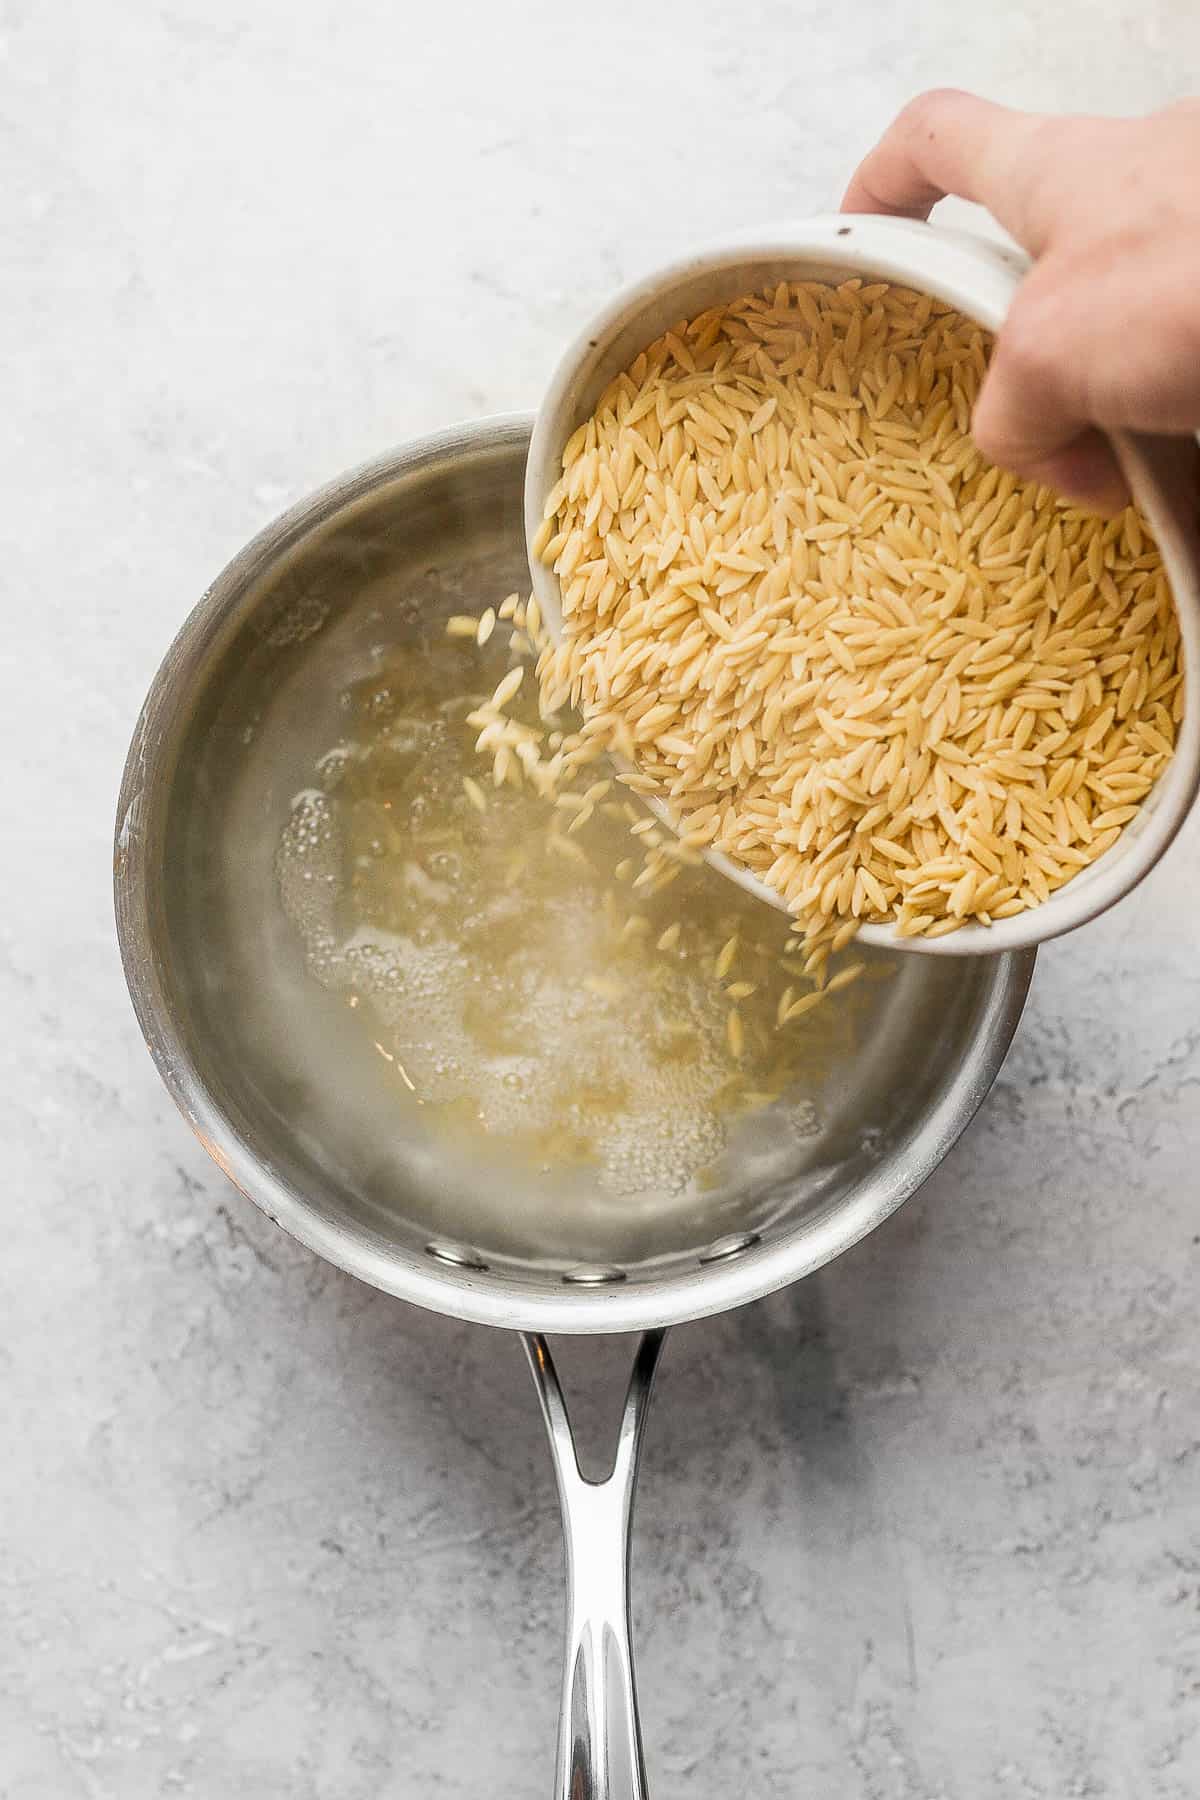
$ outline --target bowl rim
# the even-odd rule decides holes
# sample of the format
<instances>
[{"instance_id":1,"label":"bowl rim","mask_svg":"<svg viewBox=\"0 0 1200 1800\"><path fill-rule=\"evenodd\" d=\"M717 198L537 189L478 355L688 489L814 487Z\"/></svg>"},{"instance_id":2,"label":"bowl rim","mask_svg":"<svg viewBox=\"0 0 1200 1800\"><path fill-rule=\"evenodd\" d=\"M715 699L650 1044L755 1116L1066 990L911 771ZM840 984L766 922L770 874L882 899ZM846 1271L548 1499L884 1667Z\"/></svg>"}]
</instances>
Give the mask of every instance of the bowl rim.
<instances>
[{"instance_id":1,"label":"bowl rim","mask_svg":"<svg viewBox=\"0 0 1200 1800\"><path fill-rule=\"evenodd\" d=\"M575 335L554 370L535 423L526 473L525 510L527 548L542 522L544 499L561 474L561 453L568 437L613 372L606 360L632 320L653 310L674 320L665 298L703 277L721 278L756 264L838 267L848 275L875 275L932 293L993 331L998 330L1030 260L1016 247L929 222L878 215L824 214L729 234L643 275L612 297ZM1121 433L1113 436L1115 451L1158 540L1180 624L1185 668L1185 702L1173 756L1145 800L1152 801L1136 834L1118 839L1105 854L1040 905L990 925L969 925L939 938L899 937L892 925L866 924L856 941L902 953L949 956L988 954L1036 946L1084 925L1126 896L1151 872L1176 837L1200 792L1200 704L1191 670L1200 670L1200 528L1194 496L1187 511L1180 471L1192 441ZM552 569L530 554L531 585L553 636L561 621L560 586ZM705 851L706 860L763 902L786 911L785 903L759 877L719 852ZM653 796L642 799L672 831L669 807Z\"/></svg>"},{"instance_id":2,"label":"bowl rim","mask_svg":"<svg viewBox=\"0 0 1200 1800\"><path fill-rule=\"evenodd\" d=\"M447 459L527 443L531 421L529 415L495 415L423 437L361 465L309 494L258 533L226 566L182 625L154 677L134 730L120 785L114 836L114 905L122 965L139 1026L166 1088L206 1151L237 1188L282 1228L320 1257L378 1289L449 1317L508 1328L576 1333L632 1331L704 1317L781 1289L849 1248L901 1205L939 1164L978 1110L1001 1067L1024 1006L1036 958L1031 952L985 959L983 999L969 1047L958 1068L894 1158L884 1158L833 1211L778 1243L750 1247L744 1254L630 1285L546 1291L505 1277L503 1285L475 1270L420 1259L364 1228L320 1215L302 1189L269 1164L242 1135L210 1093L181 1029L155 945L156 880L152 854L143 822L149 793L166 800L173 770L166 723L183 704L206 648L266 571L311 532L325 529L344 509L396 480L420 473Z\"/></svg>"}]
</instances>

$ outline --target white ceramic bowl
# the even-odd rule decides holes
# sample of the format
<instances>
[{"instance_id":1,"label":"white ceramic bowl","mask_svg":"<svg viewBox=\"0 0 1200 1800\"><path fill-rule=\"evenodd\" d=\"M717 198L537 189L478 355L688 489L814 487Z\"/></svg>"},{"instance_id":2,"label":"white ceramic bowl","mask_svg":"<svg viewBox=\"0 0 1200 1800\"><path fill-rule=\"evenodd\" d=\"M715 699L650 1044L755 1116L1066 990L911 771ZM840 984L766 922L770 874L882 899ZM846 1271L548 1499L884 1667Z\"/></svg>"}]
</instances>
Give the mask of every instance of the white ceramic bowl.
<instances>
[{"instance_id":1,"label":"white ceramic bowl","mask_svg":"<svg viewBox=\"0 0 1200 1800\"><path fill-rule=\"evenodd\" d=\"M560 361L537 417L526 472L525 519L528 543L542 521L545 499L560 476L563 447L614 377L648 344L680 319L780 280L842 280L852 275L896 281L929 293L998 331L1028 264L1019 252L934 225L874 216L831 215L753 232L701 251L628 287L579 334ZM1200 787L1200 705L1195 674L1200 667L1200 533L1192 440L1118 435L1113 447L1158 540L1179 616L1186 664L1185 707L1174 756L1120 837L1105 854L1040 905L989 926L974 924L937 939L898 937L892 925L865 924L860 941L925 954L958 955L997 952L1035 945L1084 924L1128 893L1160 859L1179 829ZM532 585L551 636L561 632L561 595L554 570L531 557ZM783 898L743 867L712 851L707 860L748 891L785 911ZM647 801L668 826L672 822L662 802Z\"/></svg>"}]
</instances>

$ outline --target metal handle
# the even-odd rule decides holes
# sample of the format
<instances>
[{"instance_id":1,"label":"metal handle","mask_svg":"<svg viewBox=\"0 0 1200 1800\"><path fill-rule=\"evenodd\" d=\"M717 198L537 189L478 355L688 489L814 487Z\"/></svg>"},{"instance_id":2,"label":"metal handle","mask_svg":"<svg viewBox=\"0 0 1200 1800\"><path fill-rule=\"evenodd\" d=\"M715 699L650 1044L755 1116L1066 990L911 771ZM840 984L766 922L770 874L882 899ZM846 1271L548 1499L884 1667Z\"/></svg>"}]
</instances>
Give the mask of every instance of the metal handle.
<instances>
[{"instance_id":1,"label":"metal handle","mask_svg":"<svg viewBox=\"0 0 1200 1800\"><path fill-rule=\"evenodd\" d=\"M591 1482L581 1474L568 1412L545 1337L529 1334L523 1338L546 1424L560 1500L567 1569L567 1629L556 1777L557 1800L646 1800L646 1783L632 1655L629 1582L632 1509L647 1407L665 1331L647 1332L640 1341L626 1396L612 1469L605 1481Z\"/></svg>"}]
</instances>

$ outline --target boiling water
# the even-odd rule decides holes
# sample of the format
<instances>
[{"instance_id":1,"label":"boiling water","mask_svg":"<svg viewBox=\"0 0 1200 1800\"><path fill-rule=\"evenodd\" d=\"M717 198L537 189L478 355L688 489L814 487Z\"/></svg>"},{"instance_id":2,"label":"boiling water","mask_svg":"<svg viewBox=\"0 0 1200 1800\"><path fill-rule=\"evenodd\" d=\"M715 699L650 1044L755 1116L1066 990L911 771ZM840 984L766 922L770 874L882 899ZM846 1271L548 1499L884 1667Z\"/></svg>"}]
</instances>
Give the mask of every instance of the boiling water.
<instances>
[{"instance_id":1,"label":"boiling water","mask_svg":"<svg viewBox=\"0 0 1200 1800\"><path fill-rule=\"evenodd\" d=\"M785 920L704 867L684 867L666 890L645 898L630 885L642 861L626 790L615 785L578 832L570 815L527 789L494 788L465 715L489 694L511 660L503 628L485 649L440 637L410 651L389 651L341 697L342 734L317 761L310 785L296 795L275 859L279 892L309 973L353 1013L358 1050L395 1095L397 1131L418 1116L420 1130L449 1151L545 1176L575 1172L614 1197L712 1191L731 1135L755 1118L761 1144L820 1138L831 1101L827 1078L869 1043L884 1007L889 964L864 953L862 978L789 1023L778 1024L781 1005L810 991ZM345 1088L354 1078L342 1062L336 1080Z\"/></svg>"}]
</instances>

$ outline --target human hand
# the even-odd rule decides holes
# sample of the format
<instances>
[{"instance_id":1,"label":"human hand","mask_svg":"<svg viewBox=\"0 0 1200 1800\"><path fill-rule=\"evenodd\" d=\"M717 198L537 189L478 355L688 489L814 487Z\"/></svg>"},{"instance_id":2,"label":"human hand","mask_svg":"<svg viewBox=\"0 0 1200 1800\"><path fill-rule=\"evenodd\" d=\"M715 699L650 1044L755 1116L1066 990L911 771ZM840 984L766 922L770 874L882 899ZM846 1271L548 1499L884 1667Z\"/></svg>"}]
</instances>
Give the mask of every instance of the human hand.
<instances>
[{"instance_id":1,"label":"human hand","mask_svg":"<svg viewBox=\"0 0 1200 1800\"><path fill-rule=\"evenodd\" d=\"M983 204L1035 260L1003 325L974 413L973 434L981 451L993 461L1099 512L1117 512L1130 497L1104 433L1115 428L1184 435L1200 429L1200 100L1186 100L1143 119L1045 116L1014 111L957 90L936 90L911 102L859 166L844 197L843 210L923 218L948 194Z\"/></svg>"}]
</instances>

